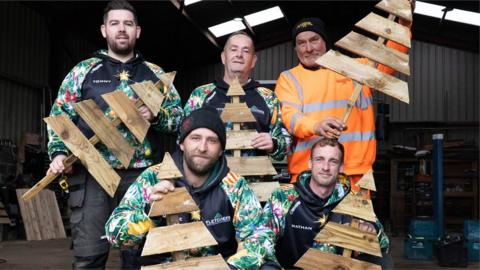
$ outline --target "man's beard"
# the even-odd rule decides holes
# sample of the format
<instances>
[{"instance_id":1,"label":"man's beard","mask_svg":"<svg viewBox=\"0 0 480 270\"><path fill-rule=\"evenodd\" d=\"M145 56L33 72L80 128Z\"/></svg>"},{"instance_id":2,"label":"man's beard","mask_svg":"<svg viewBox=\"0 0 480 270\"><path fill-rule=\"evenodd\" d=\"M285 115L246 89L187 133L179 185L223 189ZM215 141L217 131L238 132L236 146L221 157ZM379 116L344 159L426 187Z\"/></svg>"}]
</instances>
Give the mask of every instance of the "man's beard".
<instances>
[{"instance_id":1,"label":"man's beard","mask_svg":"<svg viewBox=\"0 0 480 270\"><path fill-rule=\"evenodd\" d=\"M134 49L135 45L135 41L130 42L132 43L127 43L127 44L123 46L118 44L116 41L116 39L108 39L108 43L110 50L112 50L115 54L125 56L130 54Z\"/></svg>"},{"instance_id":2,"label":"man's beard","mask_svg":"<svg viewBox=\"0 0 480 270\"><path fill-rule=\"evenodd\" d=\"M204 176L208 174L215 165L218 159L213 159L209 160L206 164L202 165L195 163L192 157L191 157L186 153L184 153L184 156L186 164L190 171L194 173L195 175L200 176Z\"/></svg>"}]
</instances>

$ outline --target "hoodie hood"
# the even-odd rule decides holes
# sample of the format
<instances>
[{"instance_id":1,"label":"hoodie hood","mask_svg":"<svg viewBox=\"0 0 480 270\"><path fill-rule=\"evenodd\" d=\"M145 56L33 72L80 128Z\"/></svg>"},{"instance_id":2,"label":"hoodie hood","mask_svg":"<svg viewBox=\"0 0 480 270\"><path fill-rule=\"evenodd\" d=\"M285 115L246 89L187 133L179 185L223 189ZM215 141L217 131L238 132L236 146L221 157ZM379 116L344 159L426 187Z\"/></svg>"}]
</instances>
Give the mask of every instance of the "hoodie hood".
<instances>
[{"instance_id":1,"label":"hoodie hood","mask_svg":"<svg viewBox=\"0 0 480 270\"><path fill-rule=\"evenodd\" d=\"M109 61L116 64L121 64L123 63L109 56L107 50L101 49L103 50L99 50L93 53L93 57L96 57L105 60ZM128 61L122 64L129 65L135 65L143 62L144 60L143 55L137 51L134 51L134 57L128 60Z\"/></svg>"},{"instance_id":2,"label":"hoodie hood","mask_svg":"<svg viewBox=\"0 0 480 270\"><path fill-rule=\"evenodd\" d=\"M347 195L350 190L349 182L347 176L343 174L339 174L337 178L337 182L335 187L331 195L327 198L323 199L318 196L312 191L310 187L311 175L311 171L305 171L299 175L298 181L295 184L295 188L297 192L298 192L304 203L306 203L310 209L311 209L315 212L321 212L324 208L329 207L335 206Z\"/></svg>"}]
</instances>

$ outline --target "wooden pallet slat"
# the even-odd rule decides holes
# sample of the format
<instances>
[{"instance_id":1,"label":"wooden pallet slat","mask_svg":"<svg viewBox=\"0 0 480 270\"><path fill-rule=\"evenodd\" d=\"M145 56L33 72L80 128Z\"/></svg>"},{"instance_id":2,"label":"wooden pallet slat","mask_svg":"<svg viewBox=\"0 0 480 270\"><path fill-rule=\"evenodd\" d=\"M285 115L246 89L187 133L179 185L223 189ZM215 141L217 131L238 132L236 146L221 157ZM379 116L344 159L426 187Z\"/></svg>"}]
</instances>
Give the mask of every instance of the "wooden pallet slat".
<instances>
[{"instance_id":1,"label":"wooden pallet slat","mask_svg":"<svg viewBox=\"0 0 480 270\"><path fill-rule=\"evenodd\" d=\"M144 270L155 270L170 269L193 270L226 270L230 269L221 255L217 255L213 256L199 257L189 258L183 261L178 261L164 264L160 264L147 266L142 266L141 269Z\"/></svg>"},{"instance_id":2,"label":"wooden pallet slat","mask_svg":"<svg viewBox=\"0 0 480 270\"><path fill-rule=\"evenodd\" d=\"M373 171L371 170L368 171L368 172L364 174L360 180L356 183L357 186L363 189L371 190L372 191L376 191L376 187L375 182L373 175Z\"/></svg>"},{"instance_id":3,"label":"wooden pallet slat","mask_svg":"<svg viewBox=\"0 0 480 270\"><path fill-rule=\"evenodd\" d=\"M221 119L225 122L233 122L237 123L252 122L256 122L255 118L246 104L247 103L226 103L223 111L221 115Z\"/></svg>"},{"instance_id":4,"label":"wooden pallet slat","mask_svg":"<svg viewBox=\"0 0 480 270\"><path fill-rule=\"evenodd\" d=\"M125 168L128 168L131 159L135 151L135 150L126 140L115 126L105 117L103 112L96 104L93 100L87 100L80 102L73 104L75 110L80 116L89 126L99 138L102 143L106 145L109 150L115 155Z\"/></svg>"},{"instance_id":5,"label":"wooden pallet slat","mask_svg":"<svg viewBox=\"0 0 480 270\"><path fill-rule=\"evenodd\" d=\"M142 143L147 133L150 124L147 120L143 118L134 104L127 96L124 92L120 91L114 91L114 92L103 94L102 97L112 109L115 113L117 117L121 119L122 121L137 139L141 143Z\"/></svg>"},{"instance_id":6,"label":"wooden pallet slat","mask_svg":"<svg viewBox=\"0 0 480 270\"><path fill-rule=\"evenodd\" d=\"M156 174L158 180L169 180L179 178L183 176L182 174L177 167L171 156L168 152L165 152L164 158L160 164L150 167Z\"/></svg>"},{"instance_id":7,"label":"wooden pallet slat","mask_svg":"<svg viewBox=\"0 0 480 270\"><path fill-rule=\"evenodd\" d=\"M371 39L367 37L352 31L347 35L340 40L334 44L339 47L354 53L361 56L366 57L376 62L383 64L392 68L406 75L410 75L409 59L408 55L397 50L390 48Z\"/></svg>"},{"instance_id":8,"label":"wooden pallet slat","mask_svg":"<svg viewBox=\"0 0 480 270\"><path fill-rule=\"evenodd\" d=\"M130 86L138 96L151 111L154 116L157 116L161 108L162 103L164 99L164 95L159 91L152 81L146 81L139 83L131 84Z\"/></svg>"},{"instance_id":9,"label":"wooden pallet slat","mask_svg":"<svg viewBox=\"0 0 480 270\"><path fill-rule=\"evenodd\" d=\"M407 0L384 0L380 2L379 2L375 7L389 13L394 15L411 22L413 20L412 15L412 10L410 4Z\"/></svg>"},{"instance_id":10,"label":"wooden pallet slat","mask_svg":"<svg viewBox=\"0 0 480 270\"><path fill-rule=\"evenodd\" d=\"M315 61L320 65L332 70L347 77L351 78L360 83L375 89L400 100L408 104L409 102L408 84L390 75L384 73L368 65L359 63L353 59L333 50L330 50Z\"/></svg>"},{"instance_id":11,"label":"wooden pallet slat","mask_svg":"<svg viewBox=\"0 0 480 270\"><path fill-rule=\"evenodd\" d=\"M250 156L248 157L227 157L227 162L230 169L234 172L240 175L245 176L257 176L272 175L276 175L277 173L270 160L265 156Z\"/></svg>"},{"instance_id":12,"label":"wooden pallet slat","mask_svg":"<svg viewBox=\"0 0 480 270\"><path fill-rule=\"evenodd\" d=\"M272 182L253 182L248 184L249 186L253 191L260 202L266 202L270 197L274 190L275 190L280 187L279 183L276 181Z\"/></svg>"},{"instance_id":13,"label":"wooden pallet slat","mask_svg":"<svg viewBox=\"0 0 480 270\"><path fill-rule=\"evenodd\" d=\"M253 137L257 135L259 133L255 130L241 130L237 131L233 130L228 130L227 133L226 146L225 150L229 150L238 149L243 150L250 149L254 149L252 145L251 144Z\"/></svg>"},{"instance_id":14,"label":"wooden pallet slat","mask_svg":"<svg viewBox=\"0 0 480 270\"><path fill-rule=\"evenodd\" d=\"M331 211L338 213L353 216L367 221L376 222L377 218L375 214L372 202L368 199L366 199L359 193L355 193L351 192Z\"/></svg>"},{"instance_id":15,"label":"wooden pallet slat","mask_svg":"<svg viewBox=\"0 0 480 270\"><path fill-rule=\"evenodd\" d=\"M176 71L171 71L173 72L164 73L160 74L159 77L159 81L157 81L156 85L158 89L163 88L165 94L169 92L173 85L173 81L174 81L176 75Z\"/></svg>"},{"instance_id":16,"label":"wooden pallet slat","mask_svg":"<svg viewBox=\"0 0 480 270\"><path fill-rule=\"evenodd\" d=\"M146 241L142 252L142 256L145 256L164 253L168 252L172 252L201 247L206 246L217 245L216 241L202 222L191 222L193 223L177 224L169 226L152 228L147 235Z\"/></svg>"},{"instance_id":17,"label":"wooden pallet slat","mask_svg":"<svg viewBox=\"0 0 480 270\"><path fill-rule=\"evenodd\" d=\"M356 259L348 258L335 254L324 252L311 248L310 248L303 255L295 264L294 266L307 270L327 269L358 270L381 270L381 266L374 264L362 261Z\"/></svg>"},{"instance_id":18,"label":"wooden pallet slat","mask_svg":"<svg viewBox=\"0 0 480 270\"><path fill-rule=\"evenodd\" d=\"M74 155L80 159L83 165L109 195L113 197L120 181L120 177L104 159L101 155L67 116L63 115L48 117L43 119L56 133Z\"/></svg>"},{"instance_id":19,"label":"wooden pallet slat","mask_svg":"<svg viewBox=\"0 0 480 270\"><path fill-rule=\"evenodd\" d=\"M394 41L409 48L411 47L410 33L408 28L400 24L394 22L382 16L376 14L372 12L354 25L359 28L381 37Z\"/></svg>"},{"instance_id":20,"label":"wooden pallet slat","mask_svg":"<svg viewBox=\"0 0 480 270\"><path fill-rule=\"evenodd\" d=\"M226 95L231 97L234 96L244 96L245 94L243 88L238 80L239 79L234 79L236 80L233 80L229 87L229 88Z\"/></svg>"},{"instance_id":21,"label":"wooden pallet slat","mask_svg":"<svg viewBox=\"0 0 480 270\"><path fill-rule=\"evenodd\" d=\"M353 227L347 225L343 225L332 222L328 222L320 231L314 239L320 242L329 244L365 253L376 256L382 257L379 244L378 239L376 234L370 234Z\"/></svg>"},{"instance_id":22,"label":"wooden pallet slat","mask_svg":"<svg viewBox=\"0 0 480 270\"><path fill-rule=\"evenodd\" d=\"M150 217L182 213L195 211L199 209L195 202L184 186L180 188L176 188L173 192L166 193L161 200L153 202L150 209L149 216Z\"/></svg>"},{"instance_id":23,"label":"wooden pallet slat","mask_svg":"<svg viewBox=\"0 0 480 270\"><path fill-rule=\"evenodd\" d=\"M16 192L25 229L27 240L42 240L51 239L66 238L66 235L62 220L54 192L49 190L42 190L36 197L29 201L19 200L28 189L17 189Z\"/></svg>"},{"instance_id":24,"label":"wooden pallet slat","mask_svg":"<svg viewBox=\"0 0 480 270\"><path fill-rule=\"evenodd\" d=\"M10 220L4 206L2 202L0 202L0 224L10 224Z\"/></svg>"}]
</instances>

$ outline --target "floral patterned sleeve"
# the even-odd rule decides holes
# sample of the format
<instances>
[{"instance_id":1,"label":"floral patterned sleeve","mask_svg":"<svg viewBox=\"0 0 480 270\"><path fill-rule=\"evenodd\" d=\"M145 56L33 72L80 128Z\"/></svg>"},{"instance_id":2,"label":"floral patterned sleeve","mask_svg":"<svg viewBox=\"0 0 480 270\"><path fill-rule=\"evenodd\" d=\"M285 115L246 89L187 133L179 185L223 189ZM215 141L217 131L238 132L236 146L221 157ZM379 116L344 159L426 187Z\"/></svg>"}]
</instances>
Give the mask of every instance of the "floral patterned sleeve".
<instances>
[{"instance_id":1,"label":"floral patterned sleeve","mask_svg":"<svg viewBox=\"0 0 480 270\"><path fill-rule=\"evenodd\" d=\"M228 258L227 262L239 269L259 269L263 264L267 255L272 252L273 244L271 241L273 232L267 227L259 225L262 210L258 200L252 190L248 187L247 182L244 177L239 177L230 172L226 181L224 181L223 186L231 202L234 209L234 215L233 222L236 232L236 238L239 243L239 248L236 254ZM233 185L225 184L230 180L238 177L238 181L233 180Z\"/></svg>"},{"instance_id":2,"label":"floral patterned sleeve","mask_svg":"<svg viewBox=\"0 0 480 270\"><path fill-rule=\"evenodd\" d=\"M73 107L74 103L81 99L81 89L83 81L91 68L97 64L100 60L99 58L91 58L77 64L65 77L60 87L56 98L51 109L50 116L56 116L62 114L68 116L71 120L75 122L78 116ZM60 139L56 133L47 125L48 139L49 137L48 146L48 153L51 159L58 153L68 154L68 150L64 143Z\"/></svg>"},{"instance_id":3,"label":"floral patterned sleeve","mask_svg":"<svg viewBox=\"0 0 480 270\"><path fill-rule=\"evenodd\" d=\"M152 126L155 130L166 133L172 133L176 132L183 118L184 114L183 110L181 106L181 99L179 94L174 85L173 84L171 89L166 96L162 104L162 106L156 120L152 124ZM155 74L158 78L164 72L161 68L154 64L146 62L147 65Z\"/></svg>"},{"instance_id":4,"label":"floral patterned sleeve","mask_svg":"<svg viewBox=\"0 0 480 270\"><path fill-rule=\"evenodd\" d=\"M156 184L157 181L156 174L150 167L144 171L128 189L120 203L115 209L106 223L105 228L107 239L114 247L131 247L136 246L141 243L149 229L158 225L154 221L150 219L145 211L145 207L149 204L149 188Z\"/></svg>"},{"instance_id":5,"label":"floral patterned sleeve","mask_svg":"<svg viewBox=\"0 0 480 270\"><path fill-rule=\"evenodd\" d=\"M195 88L192 92L189 98L186 102L184 108L184 112L186 117L187 116L193 111L202 107L206 97L209 94L214 90L215 86L213 83L212 83Z\"/></svg>"},{"instance_id":6,"label":"floral patterned sleeve","mask_svg":"<svg viewBox=\"0 0 480 270\"><path fill-rule=\"evenodd\" d=\"M264 99L269 109L271 117L270 125L269 127L270 131L269 132L272 138L276 140L277 144L276 148L273 152L269 154L274 160L281 161L284 159L287 153L287 148L291 141L291 137L286 128L284 127L281 116L281 106L279 100L273 91L267 88L259 87L258 90L261 95Z\"/></svg>"}]
</instances>

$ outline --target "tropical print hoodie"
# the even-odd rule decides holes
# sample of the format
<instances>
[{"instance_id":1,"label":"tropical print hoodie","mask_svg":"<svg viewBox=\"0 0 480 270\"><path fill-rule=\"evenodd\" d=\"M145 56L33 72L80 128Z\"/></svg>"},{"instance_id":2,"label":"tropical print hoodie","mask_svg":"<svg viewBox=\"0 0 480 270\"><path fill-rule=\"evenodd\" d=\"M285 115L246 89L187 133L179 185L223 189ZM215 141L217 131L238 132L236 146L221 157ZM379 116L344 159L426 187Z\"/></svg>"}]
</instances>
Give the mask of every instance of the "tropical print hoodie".
<instances>
[{"instance_id":1,"label":"tropical print hoodie","mask_svg":"<svg viewBox=\"0 0 480 270\"><path fill-rule=\"evenodd\" d=\"M271 233L269 228L259 224L262 210L258 200L244 178L230 171L227 165L223 154L203 186L199 188L192 188L185 179L176 180L176 185L185 186L199 207L200 211L193 212L182 218L183 222L188 222L194 220L201 220L217 241L219 245L190 250L185 252L187 256L203 256L221 254L232 268L245 269L258 269L263 263L266 255L273 252L266 249L273 246L269 242ZM158 182L157 176L158 165L149 168L142 173L127 191L124 197L107 222L105 228L108 241L115 247L124 248L141 246L144 239L150 228L164 225L165 221L163 217L159 219L151 219L147 216L150 206L149 200L150 188ZM178 168L183 172L183 161L182 152L178 151L172 156Z\"/></svg>"},{"instance_id":2,"label":"tropical print hoodie","mask_svg":"<svg viewBox=\"0 0 480 270\"><path fill-rule=\"evenodd\" d=\"M273 152L269 154L274 160L281 161L285 158L290 140L290 136L284 127L281 118L280 103L274 92L267 88L259 86L255 80L251 79L246 84L242 86L245 92L245 96L240 96L240 102L245 102L256 119L256 123L243 123L241 129L254 129L258 132L265 132L270 134L274 142L274 148ZM186 117L194 110L207 106L211 107L217 110L220 115L222 113L226 103L230 103L230 97L226 96L229 86L222 78L215 82L201 86L193 90L184 107ZM255 156L266 155L263 151L253 150L243 151L247 156ZM226 130L232 130L233 123L226 123Z\"/></svg>"},{"instance_id":3,"label":"tropical print hoodie","mask_svg":"<svg viewBox=\"0 0 480 270\"><path fill-rule=\"evenodd\" d=\"M350 191L349 182L345 175L339 175L337 183L331 195L327 199L323 199L317 196L311 189L309 184L311 179L311 171L306 171L299 175L299 180L294 184L286 184L274 191L264 207L261 225L271 227L274 240L269 242L275 243L275 247L267 250L275 250L275 254L269 254L267 260L278 264L287 269L294 268L294 265L309 248L314 248L325 252L341 254L343 250L337 247L319 242L313 238L320 232L322 226L328 221L344 224L351 222L351 217L344 215L332 212L332 210ZM382 251L386 251L389 246L389 242L388 238L384 232L382 224L378 221L373 225L376 227L380 244Z\"/></svg>"},{"instance_id":4,"label":"tropical print hoodie","mask_svg":"<svg viewBox=\"0 0 480 270\"><path fill-rule=\"evenodd\" d=\"M100 107L106 117L112 120L115 114L100 95L114 91L123 91L129 98L138 98L129 85L135 83L150 80L154 82L158 81L158 77L164 72L161 68L144 60L141 54L137 52L135 57L124 63L116 60L108 56L106 50L101 50L94 53L93 57L79 63L67 74L61 85L56 99L51 109L50 116L54 116L62 114L67 115L88 139L94 134L86 123L79 116L73 107L74 103L84 100L91 99ZM152 138L159 135L154 132L167 133L175 132L183 116L180 97L176 89L172 87L163 102L162 107L157 117L153 119L149 132L143 143L139 143L125 125L121 124L117 127L122 135L136 150L128 168L144 168L153 164L154 144ZM48 146L48 153L51 159L60 154L69 154L68 150L57 134L51 128L47 127L49 139ZM96 147L111 166L118 169L123 167L115 155L102 143L98 143Z\"/></svg>"}]
</instances>

